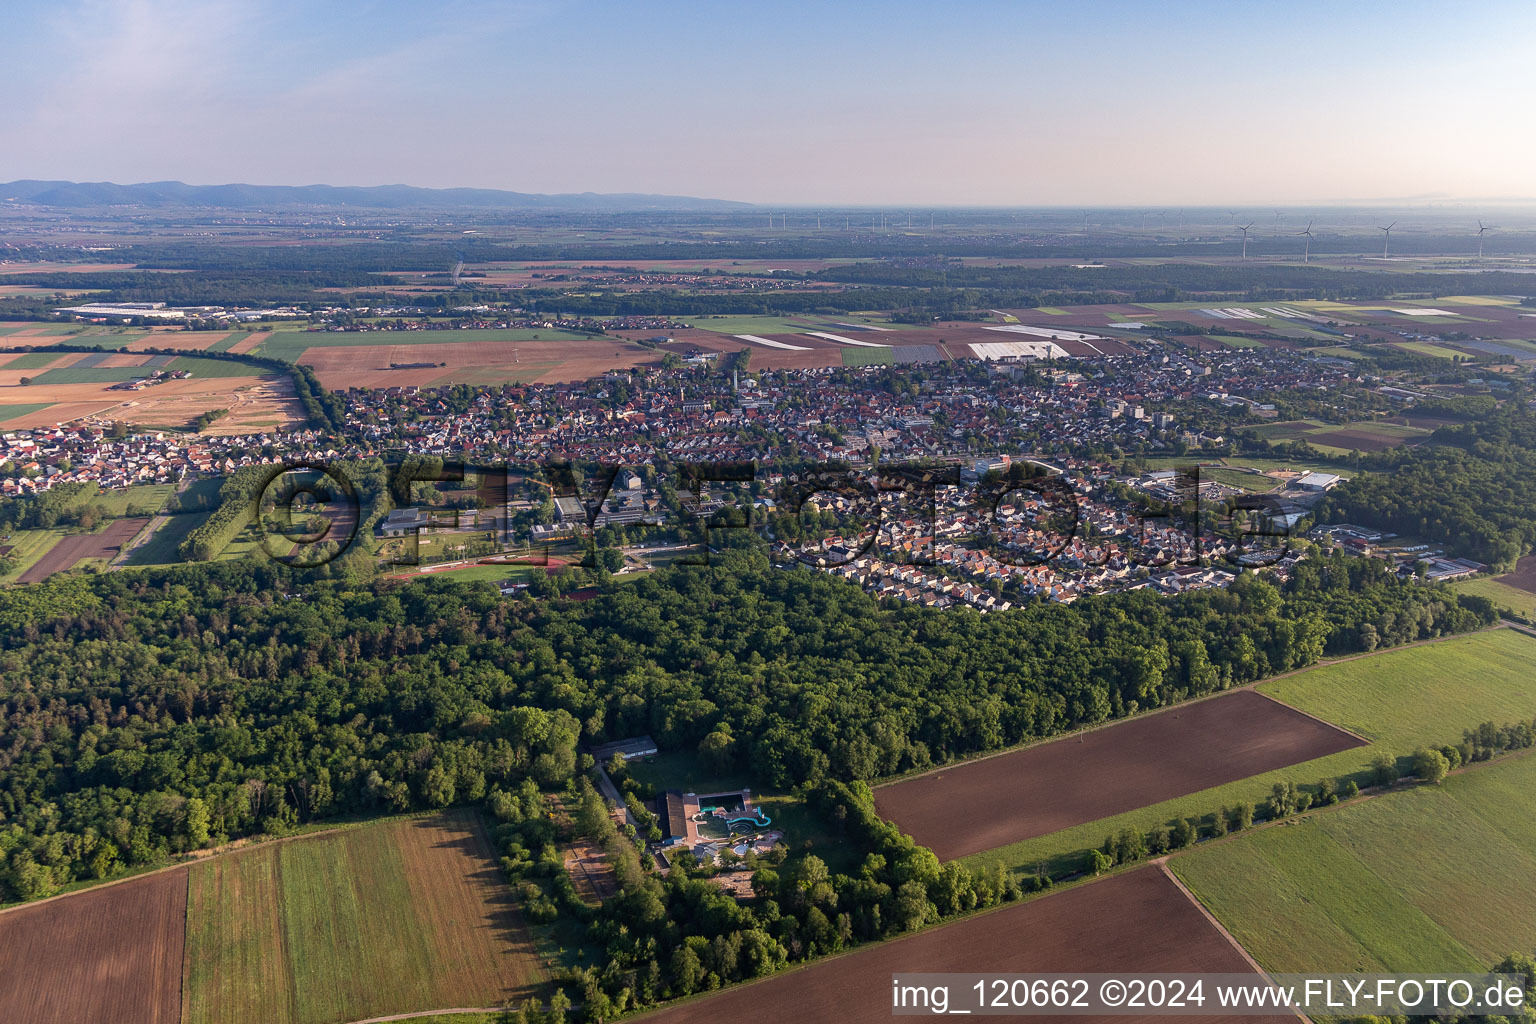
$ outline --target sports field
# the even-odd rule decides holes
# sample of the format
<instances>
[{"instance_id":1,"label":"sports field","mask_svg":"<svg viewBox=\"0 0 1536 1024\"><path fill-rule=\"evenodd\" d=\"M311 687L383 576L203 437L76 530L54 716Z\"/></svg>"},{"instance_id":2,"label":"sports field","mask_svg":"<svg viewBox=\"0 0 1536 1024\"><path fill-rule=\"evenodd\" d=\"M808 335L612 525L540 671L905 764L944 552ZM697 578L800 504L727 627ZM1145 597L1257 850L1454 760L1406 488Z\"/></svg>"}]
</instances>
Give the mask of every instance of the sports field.
<instances>
[{"instance_id":1,"label":"sports field","mask_svg":"<svg viewBox=\"0 0 1536 1024\"><path fill-rule=\"evenodd\" d=\"M971 868L986 869L999 862L1018 874L1032 873L1041 863L1057 871L1080 869L1083 850L1100 845L1106 835L1128 827L1145 831L1184 816L1203 816L1224 805L1262 802L1276 782L1288 781L1309 787L1324 777L1354 777L1362 786L1370 782L1370 762L1382 752L1405 760L1417 746L1460 741L1463 730L1489 720L1501 723L1536 716L1536 639L1509 629L1495 630L1334 662L1268 681L1257 687L1263 694L1366 738L1370 744L1224 784L964 858Z\"/></svg>"},{"instance_id":2,"label":"sports field","mask_svg":"<svg viewBox=\"0 0 1536 1024\"><path fill-rule=\"evenodd\" d=\"M1526 753L1469 768L1437 786L1422 785L1307 815L1301 822L1258 830L1172 858L1169 866L1264 966L1276 971L1481 971L1510 952L1536 949L1536 890L1527 883L1536 871L1536 756Z\"/></svg>"},{"instance_id":3,"label":"sports field","mask_svg":"<svg viewBox=\"0 0 1536 1024\"><path fill-rule=\"evenodd\" d=\"M224 1024L235 1019L267 1024L333 1024L398 1013L522 1001L546 976L476 816L460 812L383 823L310 838L270 844L201 862L189 868L183 1024Z\"/></svg>"}]
</instances>

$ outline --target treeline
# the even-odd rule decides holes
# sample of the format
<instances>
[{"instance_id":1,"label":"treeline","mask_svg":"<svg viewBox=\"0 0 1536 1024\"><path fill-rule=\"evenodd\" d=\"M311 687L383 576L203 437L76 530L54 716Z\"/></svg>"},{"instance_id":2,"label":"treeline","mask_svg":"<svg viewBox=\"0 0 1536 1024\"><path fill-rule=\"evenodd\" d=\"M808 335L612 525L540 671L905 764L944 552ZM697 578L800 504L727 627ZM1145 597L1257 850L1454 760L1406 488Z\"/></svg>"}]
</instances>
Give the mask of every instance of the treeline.
<instances>
[{"instance_id":1,"label":"treeline","mask_svg":"<svg viewBox=\"0 0 1536 1024\"><path fill-rule=\"evenodd\" d=\"M941 267L915 267L892 262L838 264L810 275L818 280L868 286L1051 293L1092 292L1165 295L1170 302L1218 294L1273 301L1300 295L1316 298L1378 298L1417 291L1426 295L1475 294L1525 294L1532 285L1525 274L1497 271L1465 275L1414 273L1389 275L1373 271L1273 265L1246 267L1176 264L1108 267L1087 271L1069 266L981 266L956 262Z\"/></svg>"},{"instance_id":2,"label":"treeline","mask_svg":"<svg viewBox=\"0 0 1536 1024\"><path fill-rule=\"evenodd\" d=\"M370 558L343 557L304 577L257 559L53 581L0 594L0 861L25 849L42 871L32 894L195 847L206 811L210 838L230 838L354 811L446 806L531 777L545 788L569 782L577 736L597 740L650 732L667 749L697 749L724 769L746 769L761 786L783 789L889 776L1201 695L1339 654L1474 628L1494 618L1490 603L1398 581L1375 559L1304 561L1281 587L1247 575L1232 587L1163 599L1144 591L984 616L877 601L855 586L809 570L776 570L758 553L723 552L712 570L668 569L581 602L506 600L486 583L369 581ZM366 493L388 481L381 465Z\"/></svg>"},{"instance_id":3,"label":"treeline","mask_svg":"<svg viewBox=\"0 0 1536 1024\"><path fill-rule=\"evenodd\" d=\"M306 564L341 556L352 566L371 558L367 543L377 522L390 511L389 470L380 459L343 461L319 468L294 466L292 482L318 483L327 493L328 518L337 524L338 535L306 546ZM250 526L261 527L262 501L284 498L284 462L241 466L223 479L214 508L207 518L187 533L177 551L186 560L204 562L217 558ZM349 516L342 508L355 504L357 520L356 543L339 534ZM324 469L334 475L329 482L320 478Z\"/></svg>"},{"instance_id":4,"label":"treeline","mask_svg":"<svg viewBox=\"0 0 1536 1024\"><path fill-rule=\"evenodd\" d=\"M107 271L84 273L54 272L14 274L15 283L68 291L89 290L91 301L106 302L164 301L175 306L216 305L262 306L269 305L332 305L339 297L322 289L380 286L388 280L360 269L285 269L281 270L211 269L204 268L172 273L150 270ZM302 247L311 261L320 247Z\"/></svg>"},{"instance_id":5,"label":"treeline","mask_svg":"<svg viewBox=\"0 0 1536 1024\"><path fill-rule=\"evenodd\" d=\"M1362 523L1443 546L1449 551L1504 570L1536 546L1536 413L1514 401L1471 421L1440 428L1430 438L1432 443L1411 449L1395 449L1361 458L1361 466L1374 472L1358 475L1333 490L1320 508L1320 521Z\"/></svg>"}]
</instances>

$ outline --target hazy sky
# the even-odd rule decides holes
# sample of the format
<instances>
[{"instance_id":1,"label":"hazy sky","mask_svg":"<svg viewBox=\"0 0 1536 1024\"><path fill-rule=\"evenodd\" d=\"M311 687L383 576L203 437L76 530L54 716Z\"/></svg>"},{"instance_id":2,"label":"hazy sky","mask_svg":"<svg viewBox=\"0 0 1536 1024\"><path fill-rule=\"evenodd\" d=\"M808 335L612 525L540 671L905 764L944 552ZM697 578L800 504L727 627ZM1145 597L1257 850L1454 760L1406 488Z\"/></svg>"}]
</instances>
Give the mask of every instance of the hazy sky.
<instances>
[{"instance_id":1,"label":"hazy sky","mask_svg":"<svg viewBox=\"0 0 1536 1024\"><path fill-rule=\"evenodd\" d=\"M462 185L540 192L662 192L776 203L966 204L1275 203L1362 199L1532 197L1536 187L1536 3L1287 2L1148 3L812 2L733 3L432 0L10 0L5 5L8 65L0 123L0 179Z\"/></svg>"}]
</instances>

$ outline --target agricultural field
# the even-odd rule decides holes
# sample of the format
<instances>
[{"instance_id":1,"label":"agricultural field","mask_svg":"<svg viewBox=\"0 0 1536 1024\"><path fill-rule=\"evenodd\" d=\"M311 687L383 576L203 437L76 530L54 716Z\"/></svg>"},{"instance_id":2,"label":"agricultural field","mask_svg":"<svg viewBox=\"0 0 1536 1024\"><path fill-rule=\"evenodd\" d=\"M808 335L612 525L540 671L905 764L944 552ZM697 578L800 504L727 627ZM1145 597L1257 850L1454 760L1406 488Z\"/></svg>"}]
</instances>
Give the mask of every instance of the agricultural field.
<instances>
[{"instance_id":1,"label":"agricultural field","mask_svg":"<svg viewBox=\"0 0 1536 1024\"><path fill-rule=\"evenodd\" d=\"M0 410L8 411L3 424L11 428L48 426L94 417L151 428L182 429L203 413L216 409L229 409L231 413L213 424L210 433L239 434L303 423L303 414L293 395L293 384L286 374L275 374L244 363L191 356L181 357L125 352L43 353L25 353L0 369ZM112 385L144 376L156 368L186 369L193 377L165 382L136 391L113 390ZM174 336L159 343L175 344Z\"/></svg>"},{"instance_id":2,"label":"agricultural field","mask_svg":"<svg viewBox=\"0 0 1536 1024\"><path fill-rule=\"evenodd\" d=\"M1492 601L1497 608L1504 609L1529 618L1536 618L1536 593L1505 581L1522 578L1517 576L1494 577L1479 577L1457 582L1451 585L1455 592L1485 597Z\"/></svg>"},{"instance_id":3,"label":"agricultural field","mask_svg":"<svg viewBox=\"0 0 1536 1024\"><path fill-rule=\"evenodd\" d=\"M105 528L97 532L64 535L16 579L21 583L33 583L40 582L55 574L75 567L84 562L94 562L104 566L117 556L149 521L142 518L121 518L110 521Z\"/></svg>"},{"instance_id":4,"label":"agricultural field","mask_svg":"<svg viewBox=\"0 0 1536 1024\"><path fill-rule=\"evenodd\" d=\"M206 520L208 513L186 512L161 517L148 537L128 554L121 564L131 566L168 565L183 561L178 547L196 527Z\"/></svg>"},{"instance_id":5,"label":"agricultural field","mask_svg":"<svg viewBox=\"0 0 1536 1024\"><path fill-rule=\"evenodd\" d=\"M815 1007L815 1020L874 1024L891 1019L891 974L898 972L1116 972L1137 973L1188 972L1246 973L1254 969L1245 955L1224 936L1159 866L1148 866L893 940L712 995L695 998L635 1019L650 1024L715 1024L719 1021L804 1019L808 1007ZM1171 1017L1127 1017L1123 1021L1173 1021ZM1209 1015L1205 1021L1242 1020Z\"/></svg>"},{"instance_id":6,"label":"agricultural field","mask_svg":"<svg viewBox=\"0 0 1536 1024\"><path fill-rule=\"evenodd\" d=\"M964 858L971 868L988 869L999 863L1019 874L1033 873L1042 863L1056 871L1080 869L1083 850L1100 845L1106 835L1128 828L1147 830L1183 816L1202 816L1224 805L1262 802L1277 781L1310 786L1323 777L1351 777L1364 786L1371 780L1370 762L1383 752L1403 760L1420 744L1460 742L1463 730L1489 720L1501 723L1536 716L1536 639L1507 628L1493 630L1333 662L1260 683L1256 690L1293 708L1365 738L1368 744L1248 777Z\"/></svg>"},{"instance_id":7,"label":"agricultural field","mask_svg":"<svg viewBox=\"0 0 1536 1024\"><path fill-rule=\"evenodd\" d=\"M34 1024L79 1024L106 1020L116 1024L181 1024L183 949L187 895L187 871L176 868L0 912L0 1021Z\"/></svg>"},{"instance_id":8,"label":"agricultural field","mask_svg":"<svg viewBox=\"0 0 1536 1024\"><path fill-rule=\"evenodd\" d=\"M1364 741L1246 688L1170 708L1064 738L938 770L876 789L877 810L945 861L1001 847L1363 745Z\"/></svg>"},{"instance_id":9,"label":"agricultural field","mask_svg":"<svg viewBox=\"0 0 1536 1024\"><path fill-rule=\"evenodd\" d=\"M545 980L545 973L477 817L467 811L389 821L261 846L196 863L188 874L184 1024L223 1024L231 1020L259 1020L267 1024L333 1024L389 1014L520 1001Z\"/></svg>"},{"instance_id":10,"label":"agricultural field","mask_svg":"<svg viewBox=\"0 0 1536 1024\"><path fill-rule=\"evenodd\" d=\"M9 567L0 577L0 582L15 582L22 575L29 571L64 535L63 531L56 528L44 529L19 530L10 535L0 536L0 549L10 549L3 552L9 560Z\"/></svg>"},{"instance_id":11,"label":"agricultural field","mask_svg":"<svg viewBox=\"0 0 1536 1024\"><path fill-rule=\"evenodd\" d=\"M1265 967L1277 971L1482 971L1509 952L1536 949L1536 891L1521 882L1536 873L1536 757L1523 753L1458 771L1439 786L1421 785L1305 815L1300 821L1264 828L1173 857L1169 866Z\"/></svg>"},{"instance_id":12,"label":"agricultural field","mask_svg":"<svg viewBox=\"0 0 1536 1024\"><path fill-rule=\"evenodd\" d=\"M895 362L893 350L889 348L846 348L841 353L843 365L853 367L875 365L889 365Z\"/></svg>"}]
</instances>

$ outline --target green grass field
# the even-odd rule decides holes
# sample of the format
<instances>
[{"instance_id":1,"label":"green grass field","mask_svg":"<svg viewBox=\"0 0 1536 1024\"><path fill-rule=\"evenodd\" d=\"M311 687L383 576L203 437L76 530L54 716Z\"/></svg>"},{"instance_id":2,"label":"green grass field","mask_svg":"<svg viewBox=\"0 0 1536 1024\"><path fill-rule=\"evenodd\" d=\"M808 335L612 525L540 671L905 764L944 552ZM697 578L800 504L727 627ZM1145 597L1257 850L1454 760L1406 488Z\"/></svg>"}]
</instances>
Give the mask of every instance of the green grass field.
<instances>
[{"instance_id":1,"label":"green grass field","mask_svg":"<svg viewBox=\"0 0 1536 1024\"><path fill-rule=\"evenodd\" d=\"M30 379L32 385L107 383L134 380L147 375L149 368L140 366L118 367L101 366L89 367L66 366L53 369L48 369Z\"/></svg>"},{"instance_id":2,"label":"green grass field","mask_svg":"<svg viewBox=\"0 0 1536 1024\"><path fill-rule=\"evenodd\" d=\"M1472 767L1436 787L1420 785L1305 816L1300 822L1258 830L1172 858L1169 866L1262 964L1273 971L1481 971L1511 951L1536 949L1536 890L1524 883L1536 869L1536 758L1527 753Z\"/></svg>"},{"instance_id":3,"label":"green grass field","mask_svg":"<svg viewBox=\"0 0 1536 1024\"><path fill-rule=\"evenodd\" d=\"M1536 618L1536 594L1507 585L1492 577L1479 577L1454 583L1451 588L1457 592L1486 597L1493 601L1496 607L1509 610L1528 617Z\"/></svg>"},{"instance_id":4,"label":"green grass field","mask_svg":"<svg viewBox=\"0 0 1536 1024\"><path fill-rule=\"evenodd\" d=\"M548 329L512 329L344 332L276 331L256 347L253 354L294 362L307 349L314 347L346 347L400 345L427 345L445 343L482 341L589 340L591 336L552 328Z\"/></svg>"},{"instance_id":5,"label":"green grass field","mask_svg":"<svg viewBox=\"0 0 1536 1024\"><path fill-rule=\"evenodd\" d=\"M185 371L199 378L257 377L273 372L260 366L232 360L214 359L194 356L180 356L171 361L164 369L171 371Z\"/></svg>"},{"instance_id":6,"label":"green grass field","mask_svg":"<svg viewBox=\"0 0 1536 1024\"><path fill-rule=\"evenodd\" d=\"M15 370L38 369L51 365L54 361L64 358L64 354L56 352L28 352L9 358L5 363L3 368L7 370Z\"/></svg>"},{"instance_id":7,"label":"green grass field","mask_svg":"<svg viewBox=\"0 0 1536 1024\"><path fill-rule=\"evenodd\" d=\"M694 327L728 335L747 334L763 335L801 333L813 328L803 321L795 321L785 317L745 315L712 315L689 318L688 322ZM859 318L838 316L824 319L851 322L860 322Z\"/></svg>"},{"instance_id":8,"label":"green grass field","mask_svg":"<svg viewBox=\"0 0 1536 1024\"><path fill-rule=\"evenodd\" d=\"M183 513L169 516L143 544L132 552L122 564L129 566L143 566L177 564L183 560L177 548L192 530L207 518L207 513Z\"/></svg>"},{"instance_id":9,"label":"green grass field","mask_svg":"<svg viewBox=\"0 0 1536 1024\"><path fill-rule=\"evenodd\" d=\"M280 1024L324 1024L441 1007L494 1005L531 994L545 976L525 928L511 910L510 895L473 816L460 813L427 818L399 819L286 842L272 843L195 863L189 870L187 933L184 966L183 1024L212 1024L238 1019Z\"/></svg>"},{"instance_id":10,"label":"green grass field","mask_svg":"<svg viewBox=\"0 0 1536 1024\"><path fill-rule=\"evenodd\" d=\"M965 858L967 865L986 869L999 862L1018 874L1030 873L1043 861L1057 871L1080 868L1081 851L1099 845L1106 835L1128 827L1145 831L1181 816L1202 816L1224 805L1262 802L1276 782L1287 781L1310 787L1323 777L1354 777L1362 786L1370 782L1370 761L1383 752L1404 759L1420 744L1460 742L1463 730L1490 719L1500 724L1536 715L1536 639L1510 629L1499 629L1316 667L1259 685L1260 692L1370 740L1367 745Z\"/></svg>"},{"instance_id":11,"label":"green grass field","mask_svg":"<svg viewBox=\"0 0 1536 1024\"><path fill-rule=\"evenodd\" d=\"M889 348L842 348L841 353L843 365L849 367L856 367L876 365L889 365L894 364L894 352Z\"/></svg>"},{"instance_id":12,"label":"green grass field","mask_svg":"<svg viewBox=\"0 0 1536 1024\"><path fill-rule=\"evenodd\" d=\"M130 509L139 512L147 511L153 513L160 510L175 490L175 484L140 484L125 488L104 490L84 503L104 510L111 516L120 517L128 515Z\"/></svg>"},{"instance_id":13,"label":"green grass field","mask_svg":"<svg viewBox=\"0 0 1536 1024\"><path fill-rule=\"evenodd\" d=\"M36 412L49 408L52 403L23 403L19 404L0 404L0 423L17 418L30 415Z\"/></svg>"},{"instance_id":14,"label":"green grass field","mask_svg":"<svg viewBox=\"0 0 1536 1024\"><path fill-rule=\"evenodd\" d=\"M1458 351L1425 342L1404 341L1394 343L1394 347L1404 349L1418 354L1451 360L1467 360L1472 357ZM1430 317L1428 318L1417 318L1425 321L1450 323L1444 318Z\"/></svg>"},{"instance_id":15,"label":"green grass field","mask_svg":"<svg viewBox=\"0 0 1536 1024\"><path fill-rule=\"evenodd\" d=\"M253 332L247 331L233 331L223 338L209 345L205 351L216 352L224 352L249 336Z\"/></svg>"},{"instance_id":16,"label":"green grass field","mask_svg":"<svg viewBox=\"0 0 1536 1024\"><path fill-rule=\"evenodd\" d=\"M1247 337L1231 335L1210 335L1209 337L1220 342L1230 348L1262 348L1266 345L1260 340Z\"/></svg>"}]
</instances>

